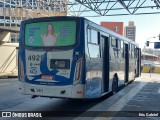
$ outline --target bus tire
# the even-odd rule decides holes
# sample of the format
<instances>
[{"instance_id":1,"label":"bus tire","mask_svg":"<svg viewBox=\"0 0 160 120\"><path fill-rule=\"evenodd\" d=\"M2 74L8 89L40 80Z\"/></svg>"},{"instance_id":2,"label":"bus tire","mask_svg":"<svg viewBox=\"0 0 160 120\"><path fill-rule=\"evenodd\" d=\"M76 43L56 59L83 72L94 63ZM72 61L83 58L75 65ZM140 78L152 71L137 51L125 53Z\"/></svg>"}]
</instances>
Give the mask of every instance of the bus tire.
<instances>
[{"instance_id":1,"label":"bus tire","mask_svg":"<svg viewBox=\"0 0 160 120\"><path fill-rule=\"evenodd\" d=\"M112 86L112 95L116 94L118 91L118 83L117 78L118 77L114 76Z\"/></svg>"}]
</instances>

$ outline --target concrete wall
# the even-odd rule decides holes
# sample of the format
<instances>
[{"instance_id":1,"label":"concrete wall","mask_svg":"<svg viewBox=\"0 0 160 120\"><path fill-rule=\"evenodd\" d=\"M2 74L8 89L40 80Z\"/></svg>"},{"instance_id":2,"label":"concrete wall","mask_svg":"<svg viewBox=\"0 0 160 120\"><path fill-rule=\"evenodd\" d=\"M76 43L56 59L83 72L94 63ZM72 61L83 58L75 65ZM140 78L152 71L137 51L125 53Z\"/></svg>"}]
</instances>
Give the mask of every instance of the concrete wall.
<instances>
[{"instance_id":1,"label":"concrete wall","mask_svg":"<svg viewBox=\"0 0 160 120\"><path fill-rule=\"evenodd\" d=\"M0 41L6 42L10 42L11 40L11 33L9 32L0 32Z\"/></svg>"},{"instance_id":2,"label":"concrete wall","mask_svg":"<svg viewBox=\"0 0 160 120\"><path fill-rule=\"evenodd\" d=\"M0 45L0 57L1 55L0 60L0 76L10 76L12 75L17 76L18 70L17 60L18 56L17 49L18 51L18 43L6 43L2 45Z\"/></svg>"},{"instance_id":3,"label":"concrete wall","mask_svg":"<svg viewBox=\"0 0 160 120\"><path fill-rule=\"evenodd\" d=\"M101 22L101 24L100 22L101 26L105 27L115 32L117 32L113 30L115 29L113 28L118 27L118 29L117 33L123 36L123 31L124 27L123 26L123 22Z\"/></svg>"}]
</instances>

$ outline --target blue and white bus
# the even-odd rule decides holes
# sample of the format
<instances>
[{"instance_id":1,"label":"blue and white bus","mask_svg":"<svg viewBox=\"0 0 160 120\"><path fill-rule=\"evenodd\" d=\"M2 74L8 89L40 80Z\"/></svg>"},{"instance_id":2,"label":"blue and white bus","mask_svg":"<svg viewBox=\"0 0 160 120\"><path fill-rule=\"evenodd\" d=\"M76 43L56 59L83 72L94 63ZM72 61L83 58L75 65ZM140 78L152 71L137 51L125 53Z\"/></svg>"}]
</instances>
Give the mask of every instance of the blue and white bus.
<instances>
[{"instance_id":1,"label":"blue and white bus","mask_svg":"<svg viewBox=\"0 0 160 120\"><path fill-rule=\"evenodd\" d=\"M20 29L19 56L18 58L19 62L19 67L18 71L20 84L19 89L21 93L26 95L30 95L34 98L39 96L42 97L48 97L52 98L57 97L62 98L85 99L98 98L110 92L114 94L117 92L119 87L126 84L135 79L135 77L140 75L140 60L141 54L140 50L138 46L135 42L128 39L101 26L81 17L71 17L63 16L61 17L56 17L38 18L22 21Z\"/></svg>"}]
</instances>

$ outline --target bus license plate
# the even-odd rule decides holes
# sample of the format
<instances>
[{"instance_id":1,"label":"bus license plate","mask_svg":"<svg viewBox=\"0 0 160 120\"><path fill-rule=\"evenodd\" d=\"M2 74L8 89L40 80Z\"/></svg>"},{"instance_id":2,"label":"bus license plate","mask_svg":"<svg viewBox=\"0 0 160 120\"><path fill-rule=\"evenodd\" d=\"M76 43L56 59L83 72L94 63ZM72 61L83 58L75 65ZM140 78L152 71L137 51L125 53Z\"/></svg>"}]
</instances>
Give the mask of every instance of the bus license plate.
<instances>
[{"instance_id":1,"label":"bus license plate","mask_svg":"<svg viewBox=\"0 0 160 120\"><path fill-rule=\"evenodd\" d=\"M42 74L41 79L50 80L54 79L53 78L53 76L51 75L43 75Z\"/></svg>"},{"instance_id":2,"label":"bus license plate","mask_svg":"<svg viewBox=\"0 0 160 120\"><path fill-rule=\"evenodd\" d=\"M43 93L43 89L37 88L35 88L35 91L38 93Z\"/></svg>"}]
</instances>

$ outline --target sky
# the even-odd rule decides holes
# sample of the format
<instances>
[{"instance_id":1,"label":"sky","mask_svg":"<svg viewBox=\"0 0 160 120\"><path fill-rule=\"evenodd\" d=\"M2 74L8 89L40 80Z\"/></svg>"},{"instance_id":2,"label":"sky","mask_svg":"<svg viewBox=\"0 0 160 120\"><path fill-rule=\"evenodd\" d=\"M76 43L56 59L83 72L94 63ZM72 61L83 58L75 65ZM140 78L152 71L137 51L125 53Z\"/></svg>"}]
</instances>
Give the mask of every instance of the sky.
<instances>
[{"instance_id":1,"label":"sky","mask_svg":"<svg viewBox=\"0 0 160 120\"><path fill-rule=\"evenodd\" d=\"M130 21L134 21L134 23L136 27L136 41L142 49L143 47L144 49L145 42L147 39L152 42L159 41L159 38L157 36L160 34L160 14L152 14L148 15L136 15L120 16L112 16L96 17L88 17L88 19L98 24L102 21L104 22L105 21L120 22L124 22L124 26L128 26L128 22ZM149 48L153 48L153 43L150 43L150 44ZM152 37L156 37L157 38L154 38Z\"/></svg>"}]
</instances>

